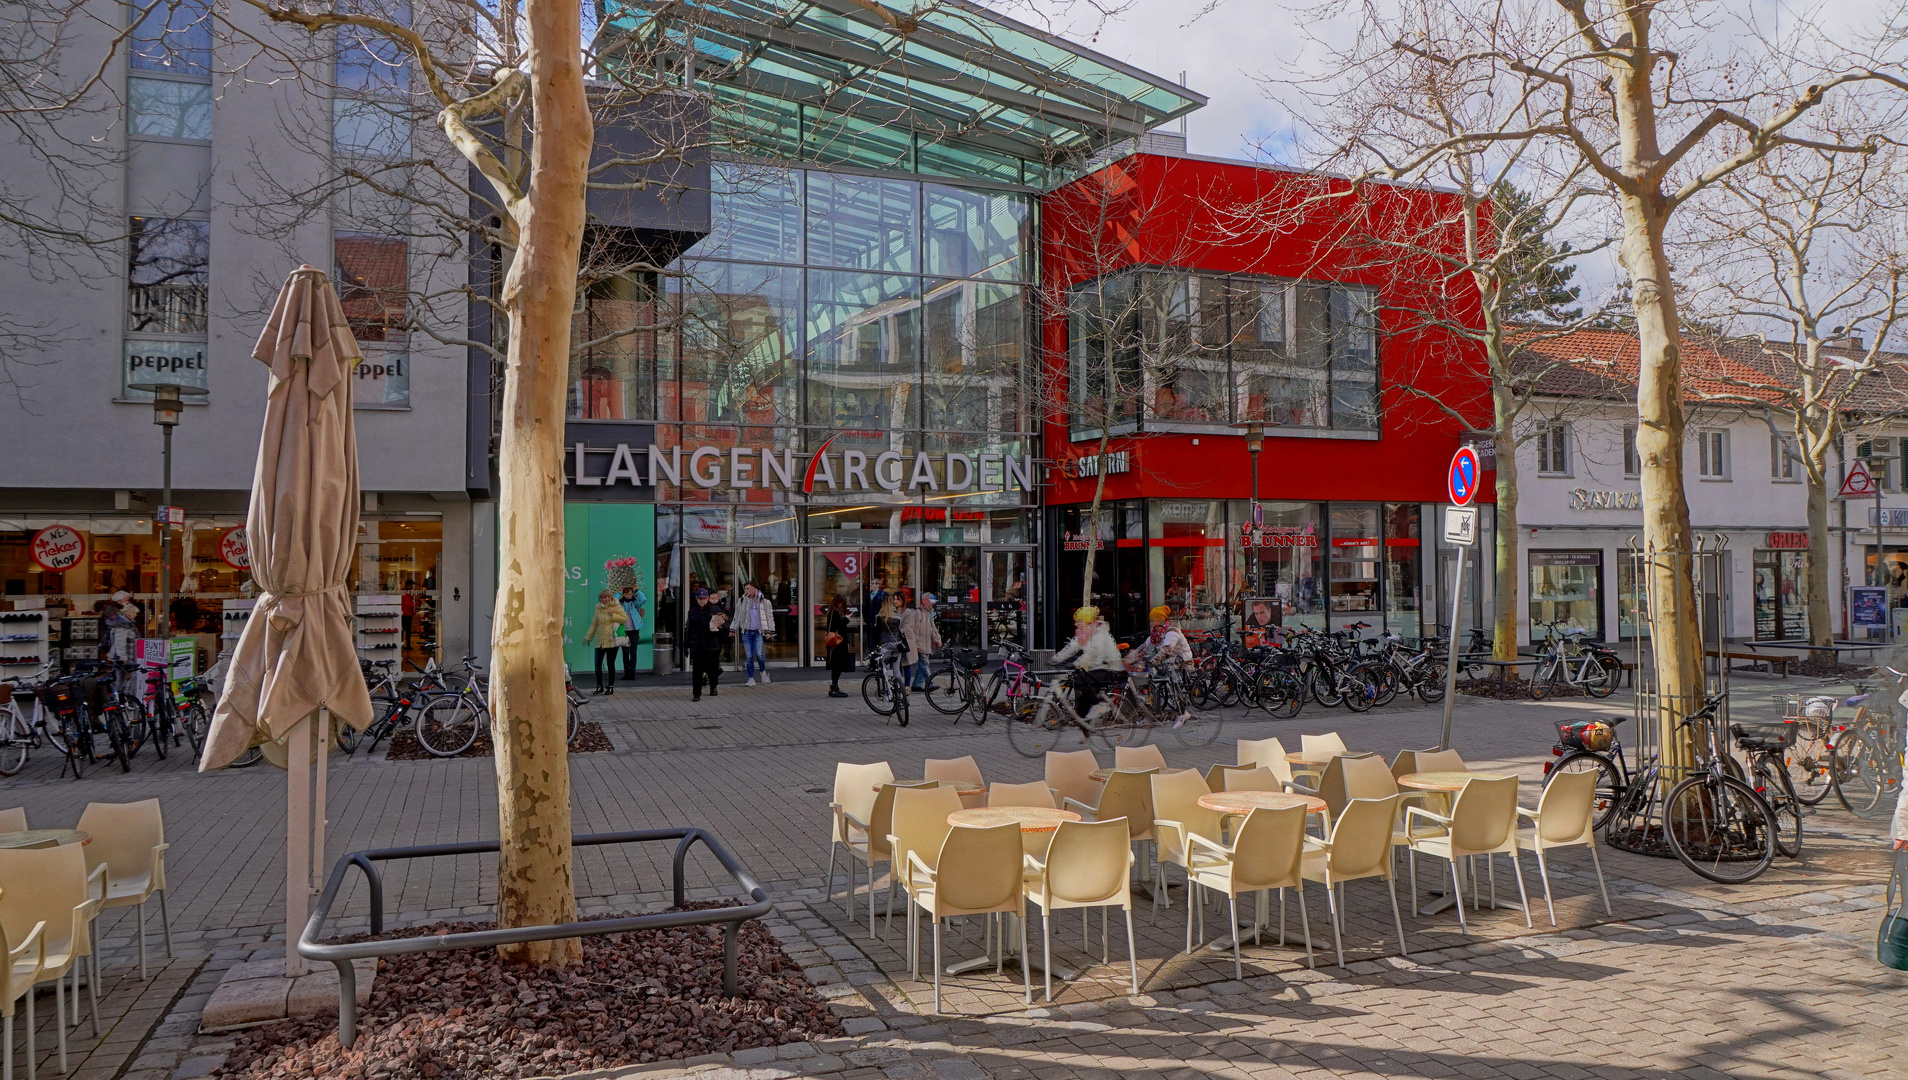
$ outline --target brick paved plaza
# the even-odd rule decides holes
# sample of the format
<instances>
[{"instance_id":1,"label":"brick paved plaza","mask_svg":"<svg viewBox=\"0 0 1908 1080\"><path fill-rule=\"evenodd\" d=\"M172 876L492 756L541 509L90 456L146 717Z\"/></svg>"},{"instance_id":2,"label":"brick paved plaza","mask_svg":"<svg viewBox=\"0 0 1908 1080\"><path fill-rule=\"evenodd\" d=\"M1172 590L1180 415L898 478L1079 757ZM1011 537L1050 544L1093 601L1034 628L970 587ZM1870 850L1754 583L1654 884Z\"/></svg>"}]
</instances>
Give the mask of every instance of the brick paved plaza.
<instances>
[{"instance_id":1,"label":"brick paved plaza","mask_svg":"<svg viewBox=\"0 0 1908 1080\"><path fill-rule=\"evenodd\" d=\"M645 1076L693 1069L729 1080L824 1074L863 1078L1424 1076L1507 1077L1875 1077L1908 1074L1908 980L1873 963L1873 934L1886 867L1879 823L1861 822L1829 802L1808 819L1804 860L1780 859L1760 881L1733 890L1701 881L1676 864L1602 849L1616 916L1605 916L1581 851L1553 859L1559 927L1548 926L1533 863L1524 864L1536 927L1510 908L1479 912L1461 935L1453 914L1405 917L1411 958L1399 958L1383 891L1359 882L1348 890L1347 966L1308 970L1300 948L1248 947L1243 981L1234 981L1229 953L1179 954L1186 910L1176 887L1170 912L1138 904L1142 995L1130 996L1122 947L1102 966L1096 924L1091 952L1080 952L1078 915L1063 914L1054 934L1059 959L1086 972L1028 1010L1014 969L946 979L947 1014L931 1015L931 987L908 980L898 927L888 941L870 940L863 896L854 922L822 897L828 795L836 761L890 761L899 777L918 776L921 758L975 755L990 780L1035 780L1041 764L1013 753L997 724L957 727L922 707L905 730L867 714L859 699L827 700L824 684L792 675L764 688L734 687L692 706L685 688L643 683L591 704L617 749L572 759L578 831L696 824L714 829L780 902L774 930L845 1015L852 1038L644 1071ZM224 969L281 949L284 775L265 767L200 777L178 754L162 764L143 754L129 775L97 767L75 783L47 753L6 784L35 827L70 826L87 801L163 800L176 958L167 963L153 933L153 980L139 981L128 914L101 923L108 956L99 1040L84 1023L70 1034L74 1076L94 1080L204 1076L230 1040L198 1035L198 1014ZM333 758L330 851L494 837L494 792L488 759L397 762ZM1456 744L1471 764L1518 771L1530 806L1558 717L1622 711L1623 699L1526 704L1460 699ZM1234 738L1339 730L1350 745L1386 752L1436 744L1439 712L1396 705L1364 716L1313 707L1287 723L1229 717L1219 741L1197 752L1161 745L1176 766L1232 760ZM487 916L495 888L486 859L389 866L386 905L406 922L458 913ZM668 869L661 852L586 852L577 855L578 888L588 910L663 906ZM1738 683L1738 715L1768 713L1774 695L1813 683L1775 680ZM53 1067L50 995L41 1009L41 1067ZM366 899L355 885L343 929L362 928ZM980 938L949 935L950 958L979 954ZM1329 944L1320 891L1310 895L1315 937ZM1499 896L1515 898L1515 886L1500 868Z\"/></svg>"}]
</instances>

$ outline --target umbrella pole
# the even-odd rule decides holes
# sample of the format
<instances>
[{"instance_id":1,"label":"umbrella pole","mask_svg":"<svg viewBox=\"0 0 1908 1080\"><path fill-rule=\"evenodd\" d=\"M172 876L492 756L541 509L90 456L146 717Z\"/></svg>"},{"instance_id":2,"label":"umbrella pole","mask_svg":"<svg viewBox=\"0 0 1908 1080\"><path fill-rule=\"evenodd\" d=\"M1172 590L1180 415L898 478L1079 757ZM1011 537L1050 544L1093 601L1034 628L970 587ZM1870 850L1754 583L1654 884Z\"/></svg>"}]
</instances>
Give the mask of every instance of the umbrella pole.
<instances>
[{"instance_id":1,"label":"umbrella pole","mask_svg":"<svg viewBox=\"0 0 1908 1080\"><path fill-rule=\"evenodd\" d=\"M313 734L316 775L313 819L314 824L310 863L309 894L316 895L322 891L325 873L326 832L328 823L328 800L327 793L329 736L331 731L331 716L328 707L321 707L318 712L318 722Z\"/></svg>"},{"instance_id":2,"label":"umbrella pole","mask_svg":"<svg viewBox=\"0 0 1908 1080\"><path fill-rule=\"evenodd\" d=\"M306 961L296 953L296 943L307 921L311 859L311 760L310 717L299 720L288 736L288 798L286 884L286 924L285 975L294 978L306 973Z\"/></svg>"}]
</instances>

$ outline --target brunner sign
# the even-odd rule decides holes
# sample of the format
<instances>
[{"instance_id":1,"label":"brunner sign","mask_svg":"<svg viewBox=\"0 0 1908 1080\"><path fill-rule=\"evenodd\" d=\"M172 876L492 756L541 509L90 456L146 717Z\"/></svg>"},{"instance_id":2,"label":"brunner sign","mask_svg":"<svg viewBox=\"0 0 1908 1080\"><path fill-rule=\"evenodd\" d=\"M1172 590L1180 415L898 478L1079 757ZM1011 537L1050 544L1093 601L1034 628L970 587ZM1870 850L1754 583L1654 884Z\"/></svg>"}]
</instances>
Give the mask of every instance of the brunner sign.
<instances>
[{"instance_id":1,"label":"brunner sign","mask_svg":"<svg viewBox=\"0 0 1908 1080\"><path fill-rule=\"evenodd\" d=\"M714 490L775 489L806 495L861 492L905 494L982 492L1016 489L1026 494L1034 491L1034 459L996 453L869 451L833 448L833 436L812 452L782 446L730 445L681 445L665 447L653 442L653 424L589 424L566 428L565 481L567 498L591 501L652 501L658 484Z\"/></svg>"}]
</instances>

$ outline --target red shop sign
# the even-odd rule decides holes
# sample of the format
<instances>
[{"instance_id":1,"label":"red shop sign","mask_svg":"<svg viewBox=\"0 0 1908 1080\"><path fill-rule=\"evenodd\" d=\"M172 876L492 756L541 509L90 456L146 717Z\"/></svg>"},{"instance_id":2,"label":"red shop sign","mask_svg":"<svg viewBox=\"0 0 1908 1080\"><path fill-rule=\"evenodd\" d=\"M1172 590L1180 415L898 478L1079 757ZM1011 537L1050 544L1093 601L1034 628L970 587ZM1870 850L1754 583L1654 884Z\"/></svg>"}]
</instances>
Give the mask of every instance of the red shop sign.
<instances>
[{"instance_id":1,"label":"red shop sign","mask_svg":"<svg viewBox=\"0 0 1908 1080\"><path fill-rule=\"evenodd\" d=\"M1794 531L1768 532L1765 539L1766 547L1772 549L1807 550L1809 546L1809 536L1807 532Z\"/></svg>"},{"instance_id":2,"label":"red shop sign","mask_svg":"<svg viewBox=\"0 0 1908 1080\"><path fill-rule=\"evenodd\" d=\"M51 572L65 571L81 563L87 555L87 541L79 532L67 526L56 525L42 529L35 533L30 542L30 555L42 569Z\"/></svg>"},{"instance_id":3,"label":"red shop sign","mask_svg":"<svg viewBox=\"0 0 1908 1080\"><path fill-rule=\"evenodd\" d=\"M864 553L857 551L830 551L824 553L825 558L845 576L853 577L859 574L865 566L866 558Z\"/></svg>"},{"instance_id":4,"label":"red shop sign","mask_svg":"<svg viewBox=\"0 0 1908 1080\"><path fill-rule=\"evenodd\" d=\"M219 548L221 558L229 565L237 569L250 569L249 546L246 530L242 527L236 527L227 530L221 537Z\"/></svg>"}]
</instances>

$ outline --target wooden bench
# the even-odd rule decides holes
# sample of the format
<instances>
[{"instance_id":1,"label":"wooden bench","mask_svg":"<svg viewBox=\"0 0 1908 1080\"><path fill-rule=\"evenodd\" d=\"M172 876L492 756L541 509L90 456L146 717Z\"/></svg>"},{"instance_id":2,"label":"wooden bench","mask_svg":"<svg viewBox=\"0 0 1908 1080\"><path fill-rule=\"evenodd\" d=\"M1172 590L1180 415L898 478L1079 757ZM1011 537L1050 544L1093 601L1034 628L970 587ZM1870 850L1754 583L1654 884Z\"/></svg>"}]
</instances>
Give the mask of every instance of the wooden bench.
<instances>
[{"instance_id":1,"label":"wooden bench","mask_svg":"<svg viewBox=\"0 0 1908 1080\"><path fill-rule=\"evenodd\" d=\"M1725 662L1732 660L1743 660L1758 664L1766 665L1768 670L1772 673L1776 672L1776 665L1781 665L1780 672L1781 677L1788 678L1790 665L1800 661L1800 657L1768 653L1705 649L1705 657L1716 658ZM1730 670L1738 670L1732 666Z\"/></svg>"}]
</instances>

